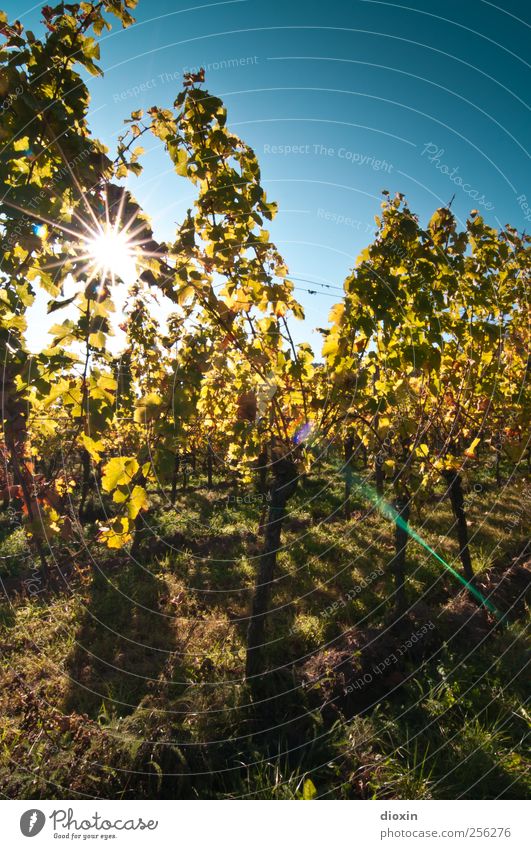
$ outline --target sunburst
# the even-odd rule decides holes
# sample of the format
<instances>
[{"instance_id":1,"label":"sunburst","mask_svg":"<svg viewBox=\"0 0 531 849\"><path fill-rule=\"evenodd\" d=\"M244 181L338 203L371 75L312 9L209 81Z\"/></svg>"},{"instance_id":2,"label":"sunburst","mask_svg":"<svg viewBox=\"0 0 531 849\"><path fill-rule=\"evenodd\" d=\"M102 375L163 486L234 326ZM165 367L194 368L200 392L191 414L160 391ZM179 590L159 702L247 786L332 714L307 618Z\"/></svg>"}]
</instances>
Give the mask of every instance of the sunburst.
<instances>
[{"instance_id":1,"label":"sunburst","mask_svg":"<svg viewBox=\"0 0 531 849\"><path fill-rule=\"evenodd\" d=\"M136 276L136 261L135 244L125 227L121 228L118 221L113 225L107 224L95 232L91 231L83 246L84 256L90 269L91 276L110 281L114 284L117 279L126 283L130 282Z\"/></svg>"},{"instance_id":2,"label":"sunburst","mask_svg":"<svg viewBox=\"0 0 531 849\"><path fill-rule=\"evenodd\" d=\"M123 221L124 194L112 217L106 193L100 205L104 214L104 221L99 220L83 197L89 215L85 218L73 209L69 210L71 224L41 216L32 227L33 234L44 241L49 241L59 234L63 236L65 249L77 266L73 275L76 279L85 278L87 284L98 278L102 286L106 283L130 283L137 277L137 266L143 256L151 256L144 248L145 236L145 222L137 220L137 212L134 213L129 221ZM64 256L61 260L45 262L42 267L45 272L59 271L64 267L65 261ZM24 214L25 210L19 205L5 199L1 202ZM32 211L31 218L36 217ZM52 250L52 254L58 250Z\"/></svg>"}]
</instances>

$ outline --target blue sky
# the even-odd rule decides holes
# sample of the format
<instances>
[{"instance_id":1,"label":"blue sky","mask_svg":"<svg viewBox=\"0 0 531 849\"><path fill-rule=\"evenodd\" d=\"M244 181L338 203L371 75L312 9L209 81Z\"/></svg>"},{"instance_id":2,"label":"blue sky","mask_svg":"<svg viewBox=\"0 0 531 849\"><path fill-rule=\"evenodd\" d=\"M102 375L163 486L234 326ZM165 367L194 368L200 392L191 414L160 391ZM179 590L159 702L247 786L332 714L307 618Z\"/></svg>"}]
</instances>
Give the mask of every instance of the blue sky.
<instances>
[{"instance_id":1,"label":"blue sky","mask_svg":"<svg viewBox=\"0 0 531 849\"><path fill-rule=\"evenodd\" d=\"M226 102L231 128L253 146L258 155L268 197L278 201L280 210L270 232L288 263L308 319L296 328L296 339L309 338L317 349L320 345L311 328L324 325L330 306L342 296L338 288L361 250L371 239L383 189L405 192L411 208L425 220L455 194L453 209L463 222L469 210L477 207L494 226L509 222L522 229L531 225L523 203L531 203L531 172L528 153L530 68L528 64L531 24L529 3L507 0L502 7L483 0L437 2L414 0L399 3L352 0L327 4L301 0L263 2L252 0L194 5L193 1L141 0L134 14L139 23L125 31L115 28L101 39L102 78L89 78L94 133L112 148L129 112L154 105L169 106L178 92L183 71L203 65L207 70L207 88ZM155 141L148 143L143 176L130 180L130 188L152 216L157 236L169 239L194 195L186 182L174 174L168 159ZM19 2L4 6L9 15L38 30L39 7L24 13Z\"/></svg>"}]
</instances>

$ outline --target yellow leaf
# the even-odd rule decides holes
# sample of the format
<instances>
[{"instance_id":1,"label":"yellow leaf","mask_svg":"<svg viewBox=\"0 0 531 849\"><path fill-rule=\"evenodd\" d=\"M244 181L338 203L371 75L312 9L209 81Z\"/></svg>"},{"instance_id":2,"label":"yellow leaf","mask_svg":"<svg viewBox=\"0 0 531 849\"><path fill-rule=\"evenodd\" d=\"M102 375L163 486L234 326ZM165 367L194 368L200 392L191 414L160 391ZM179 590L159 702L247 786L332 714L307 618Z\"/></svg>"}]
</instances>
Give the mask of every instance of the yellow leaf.
<instances>
[{"instance_id":1,"label":"yellow leaf","mask_svg":"<svg viewBox=\"0 0 531 849\"><path fill-rule=\"evenodd\" d=\"M303 800L313 800L317 795L317 790L314 784L310 778L308 778L304 781L303 788Z\"/></svg>"},{"instance_id":2,"label":"yellow leaf","mask_svg":"<svg viewBox=\"0 0 531 849\"><path fill-rule=\"evenodd\" d=\"M464 455L469 458L475 458L475 452L476 448L480 441L480 438L475 438L472 442L464 452Z\"/></svg>"},{"instance_id":3,"label":"yellow leaf","mask_svg":"<svg viewBox=\"0 0 531 849\"><path fill-rule=\"evenodd\" d=\"M135 458L127 457L113 458L105 465L102 480L102 487L104 491L109 492L113 491L117 486L128 484L132 479L139 469L139 464Z\"/></svg>"},{"instance_id":4,"label":"yellow leaf","mask_svg":"<svg viewBox=\"0 0 531 849\"><path fill-rule=\"evenodd\" d=\"M106 527L100 528L99 541L105 543L109 549L121 549L132 540L132 535L129 531L129 520L125 517L119 517L114 520L109 528Z\"/></svg>"},{"instance_id":5,"label":"yellow leaf","mask_svg":"<svg viewBox=\"0 0 531 849\"><path fill-rule=\"evenodd\" d=\"M134 488L128 504L128 514L130 519L135 519L139 512L148 508L149 502L146 490L142 487L137 485Z\"/></svg>"},{"instance_id":6,"label":"yellow leaf","mask_svg":"<svg viewBox=\"0 0 531 849\"><path fill-rule=\"evenodd\" d=\"M105 348L105 338L106 340L105 334L101 331L96 331L98 332L91 333L88 340L90 345L96 348Z\"/></svg>"},{"instance_id":7,"label":"yellow leaf","mask_svg":"<svg viewBox=\"0 0 531 849\"><path fill-rule=\"evenodd\" d=\"M344 311L344 303L336 303L331 309L329 313L329 322L333 324L335 323L339 323L343 315Z\"/></svg>"},{"instance_id":8,"label":"yellow leaf","mask_svg":"<svg viewBox=\"0 0 531 849\"><path fill-rule=\"evenodd\" d=\"M84 447L95 462L99 462L101 459L101 454L99 453L103 448L103 442L94 440L86 434L81 435L81 441Z\"/></svg>"},{"instance_id":9,"label":"yellow leaf","mask_svg":"<svg viewBox=\"0 0 531 849\"><path fill-rule=\"evenodd\" d=\"M337 335L330 333L326 339L323 345L322 353L323 357L329 356L337 353L339 342Z\"/></svg>"},{"instance_id":10,"label":"yellow leaf","mask_svg":"<svg viewBox=\"0 0 531 849\"><path fill-rule=\"evenodd\" d=\"M160 413L163 402L162 398L155 393L151 393L139 400L134 416L134 419L137 424L144 424L157 418Z\"/></svg>"},{"instance_id":11,"label":"yellow leaf","mask_svg":"<svg viewBox=\"0 0 531 849\"><path fill-rule=\"evenodd\" d=\"M181 306L192 302L196 291L194 287L190 285L184 285L179 291L177 297L177 303Z\"/></svg>"},{"instance_id":12,"label":"yellow leaf","mask_svg":"<svg viewBox=\"0 0 531 849\"><path fill-rule=\"evenodd\" d=\"M24 136L14 141L13 146L13 150L18 151L27 151L29 146L29 140L28 136Z\"/></svg>"}]
</instances>

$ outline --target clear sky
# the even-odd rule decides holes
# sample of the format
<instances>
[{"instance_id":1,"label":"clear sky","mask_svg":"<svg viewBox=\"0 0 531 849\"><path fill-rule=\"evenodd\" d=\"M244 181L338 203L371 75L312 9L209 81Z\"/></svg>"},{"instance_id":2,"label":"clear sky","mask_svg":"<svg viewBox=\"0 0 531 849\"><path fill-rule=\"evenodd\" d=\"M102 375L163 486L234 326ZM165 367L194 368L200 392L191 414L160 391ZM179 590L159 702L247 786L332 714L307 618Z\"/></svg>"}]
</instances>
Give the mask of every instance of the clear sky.
<instances>
[{"instance_id":1,"label":"clear sky","mask_svg":"<svg viewBox=\"0 0 531 849\"><path fill-rule=\"evenodd\" d=\"M423 222L455 194L453 209L461 221L475 207L496 227L508 223L530 230L531 172L527 143L531 124L528 100L530 85L531 4L526 0L505 0L503 7L485 0L378 2L371 0L339 0L328 4L311 0L245 0L196 4L191 0L141 0L134 14L139 23L125 31L115 28L101 39L102 78L89 78L93 132L112 148L129 112L154 105L169 106L177 95L184 70L205 66L206 86L227 103L229 126L255 148L269 199L279 201L280 213L269 231L288 263L308 319L296 328L296 339L309 338L317 350L320 344L311 328L325 324L329 307L342 296L339 288L361 249L372 239L383 188L403 192ZM178 178L155 140L149 143L142 177L129 180L133 192L153 218L156 235L169 239L194 195L184 179ZM27 11L19 0L3 7L29 27L39 30L40 5Z\"/></svg>"}]
</instances>

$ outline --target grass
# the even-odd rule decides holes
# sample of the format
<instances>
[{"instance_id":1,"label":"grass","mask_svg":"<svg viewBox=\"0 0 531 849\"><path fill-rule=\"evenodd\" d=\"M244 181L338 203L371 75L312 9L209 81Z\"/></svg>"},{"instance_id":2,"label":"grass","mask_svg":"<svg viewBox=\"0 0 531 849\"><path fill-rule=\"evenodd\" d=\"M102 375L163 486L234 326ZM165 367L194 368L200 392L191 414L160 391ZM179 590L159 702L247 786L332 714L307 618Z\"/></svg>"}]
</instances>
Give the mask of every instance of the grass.
<instances>
[{"instance_id":1,"label":"grass","mask_svg":"<svg viewBox=\"0 0 531 849\"><path fill-rule=\"evenodd\" d=\"M146 797L299 799L314 792L321 798L520 798L530 793L526 757L525 608L520 604L504 629L482 615L443 568L413 541L407 550L409 612L401 623L393 622L394 582L388 568L394 546L393 527L369 504L343 519L341 479L328 468L322 478L311 476L292 498L279 556L267 629L269 671L260 701L243 681L246 623L260 543L258 528L262 506L255 501L227 502L227 489L199 486L179 496L174 508L162 502L150 514L140 564L127 557L95 550L77 557L62 590L30 596L24 590L27 550L19 530L5 526L0 537L0 573L8 596L0 607L1 655L0 785L5 796L21 798ZM467 497L473 563L485 592L526 544L519 480L499 491L486 479L481 490ZM415 508L410 524L442 556L459 569L457 545L449 503L436 498ZM433 632L379 672L374 669L425 622L433 622ZM347 686L365 673L372 681L345 697ZM510 605L516 592L499 589L497 603ZM312 666L326 671L316 683L307 683Z\"/></svg>"}]
</instances>

